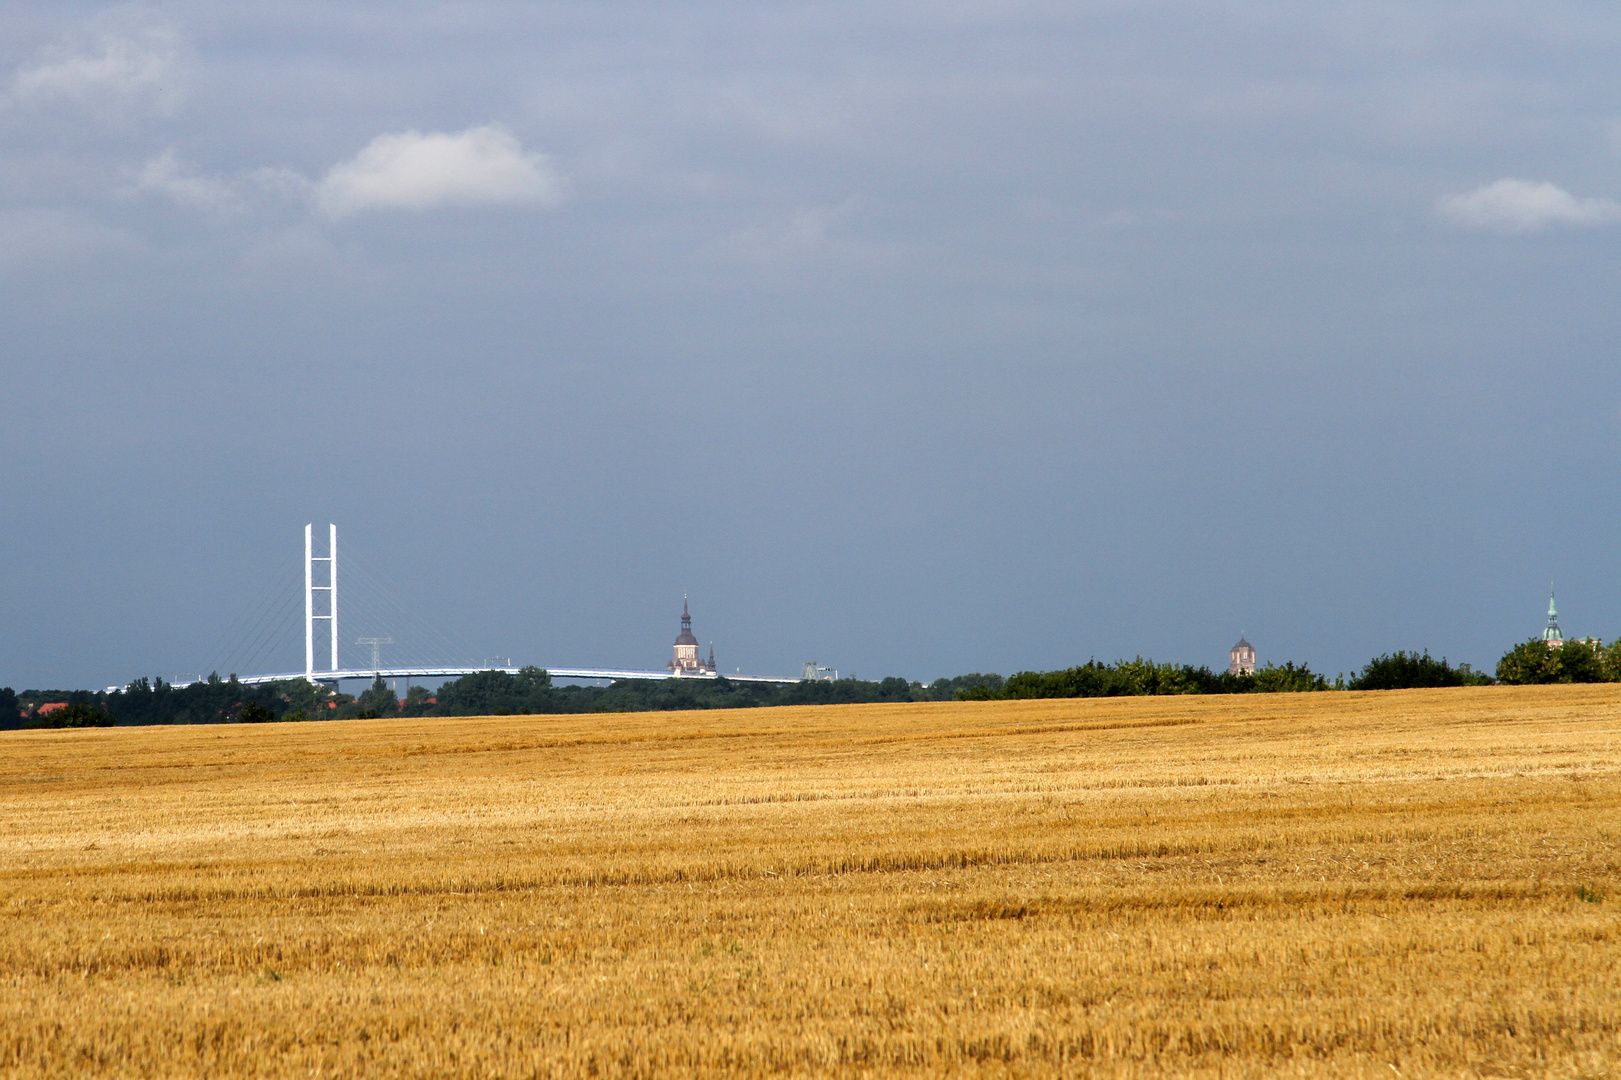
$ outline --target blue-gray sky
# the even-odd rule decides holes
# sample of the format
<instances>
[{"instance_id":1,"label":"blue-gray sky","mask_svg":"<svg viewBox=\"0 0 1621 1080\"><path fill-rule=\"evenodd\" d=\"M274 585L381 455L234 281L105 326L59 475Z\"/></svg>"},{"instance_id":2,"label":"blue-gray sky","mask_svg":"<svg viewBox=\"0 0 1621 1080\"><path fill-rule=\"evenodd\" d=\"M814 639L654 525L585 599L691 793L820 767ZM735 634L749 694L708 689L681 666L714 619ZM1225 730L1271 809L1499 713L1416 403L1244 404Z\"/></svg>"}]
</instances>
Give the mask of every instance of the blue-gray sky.
<instances>
[{"instance_id":1,"label":"blue-gray sky","mask_svg":"<svg viewBox=\"0 0 1621 1080\"><path fill-rule=\"evenodd\" d=\"M1387 649L1420 649L1489 667L1508 645L1537 633L1552 580L1567 633L1621 634L1615 458L1621 418L1616 290L1621 204L1621 11L1590 3L468 3L0 3L0 498L0 685L95 686L243 662L253 621L298 590L302 525L332 521L375 594L356 593L354 633L393 634L401 657L456 647L546 665L663 665L685 591L723 669L792 674L810 658L867 676L1006 671L1136 655L1217 665L1242 631L1267 659L1347 672ZM297 622L275 624L261 668L300 665Z\"/></svg>"}]
</instances>

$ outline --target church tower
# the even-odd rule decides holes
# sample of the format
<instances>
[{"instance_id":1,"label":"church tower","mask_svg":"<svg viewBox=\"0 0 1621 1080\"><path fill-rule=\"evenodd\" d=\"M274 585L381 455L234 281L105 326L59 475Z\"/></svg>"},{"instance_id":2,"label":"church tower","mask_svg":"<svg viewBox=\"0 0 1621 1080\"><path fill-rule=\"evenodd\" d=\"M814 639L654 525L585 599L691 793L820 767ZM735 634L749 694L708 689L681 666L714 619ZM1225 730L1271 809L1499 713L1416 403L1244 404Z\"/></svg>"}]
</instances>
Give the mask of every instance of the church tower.
<instances>
[{"instance_id":1,"label":"church tower","mask_svg":"<svg viewBox=\"0 0 1621 1080\"><path fill-rule=\"evenodd\" d=\"M699 643L691 629L691 618L686 597L684 593L681 623L681 631L674 643L674 656L666 669L677 675L696 674L705 674L705 668L699 656Z\"/></svg>"},{"instance_id":2,"label":"church tower","mask_svg":"<svg viewBox=\"0 0 1621 1080\"><path fill-rule=\"evenodd\" d=\"M1240 639L1230 651L1229 675L1252 675L1256 667L1256 659L1253 647L1242 635Z\"/></svg>"},{"instance_id":3,"label":"church tower","mask_svg":"<svg viewBox=\"0 0 1621 1080\"><path fill-rule=\"evenodd\" d=\"M1558 624L1554 593L1551 587L1548 620L1542 636L1544 642L1549 649L1561 648L1564 643L1561 630Z\"/></svg>"}]
</instances>

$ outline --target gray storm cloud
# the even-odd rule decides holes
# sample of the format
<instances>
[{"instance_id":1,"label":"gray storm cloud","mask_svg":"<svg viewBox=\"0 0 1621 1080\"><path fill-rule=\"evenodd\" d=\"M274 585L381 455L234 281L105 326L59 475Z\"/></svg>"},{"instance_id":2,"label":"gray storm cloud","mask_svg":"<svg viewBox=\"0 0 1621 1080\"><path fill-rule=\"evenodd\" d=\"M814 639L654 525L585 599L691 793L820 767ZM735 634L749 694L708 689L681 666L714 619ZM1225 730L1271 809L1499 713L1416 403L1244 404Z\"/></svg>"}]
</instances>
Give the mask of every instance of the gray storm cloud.
<instances>
[{"instance_id":1,"label":"gray storm cloud","mask_svg":"<svg viewBox=\"0 0 1621 1080\"><path fill-rule=\"evenodd\" d=\"M47 4L0 2L0 370L11 406L0 432L0 495L15 526L0 533L0 686L104 685L137 675L190 671L259 594L286 600L280 567L306 521L340 523L356 565L384 563L425 621L527 663L662 664L672 603L689 591L727 667L791 673L811 659L868 675L1009 671L1136 655L1221 665L1240 630L1269 658L1346 671L1384 650L1423 650L1489 667L1506 645L1539 629L1550 577L1576 633L1621 634L1621 518L1607 464L1621 448L1621 309L1613 302L1621 165L1615 142L1621 9L1577 2L1013 4L630 2L531 4Z\"/></svg>"}]
</instances>

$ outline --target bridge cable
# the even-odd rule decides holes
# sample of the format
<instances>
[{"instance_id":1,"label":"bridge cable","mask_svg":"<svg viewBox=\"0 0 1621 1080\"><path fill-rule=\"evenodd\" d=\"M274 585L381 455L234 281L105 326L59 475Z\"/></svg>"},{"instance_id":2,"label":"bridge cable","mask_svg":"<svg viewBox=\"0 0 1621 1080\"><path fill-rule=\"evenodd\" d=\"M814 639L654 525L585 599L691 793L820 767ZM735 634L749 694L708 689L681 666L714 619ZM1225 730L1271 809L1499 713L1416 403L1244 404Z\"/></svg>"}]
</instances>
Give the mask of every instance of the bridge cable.
<instances>
[{"instance_id":1,"label":"bridge cable","mask_svg":"<svg viewBox=\"0 0 1621 1080\"><path fill-rule=\"evenodd\" d=\"M287 604L287 596L295 588L298 560L294 558L282 561L262 584L252 604L242 609L242 614L217 640L199 677L211 671L216 672L241 658L242 653L275 627ZM301 600L301 596L294 596L294 602Z\"/></svg>"}]
</instances>

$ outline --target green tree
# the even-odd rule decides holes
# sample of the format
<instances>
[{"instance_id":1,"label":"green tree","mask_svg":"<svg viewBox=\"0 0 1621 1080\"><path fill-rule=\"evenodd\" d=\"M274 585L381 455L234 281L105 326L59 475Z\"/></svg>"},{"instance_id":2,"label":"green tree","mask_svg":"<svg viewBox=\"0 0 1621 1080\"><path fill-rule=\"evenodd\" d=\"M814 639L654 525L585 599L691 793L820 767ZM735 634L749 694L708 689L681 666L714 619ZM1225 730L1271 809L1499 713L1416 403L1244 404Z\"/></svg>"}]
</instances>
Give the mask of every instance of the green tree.
<instances>
[{"instance_id":1,"label":"green tree","mask_svg":"<svg viewBox=\"0 0 1621 1080\"><path fill-rule=\"evenodd\" d=\"M514 678L498 668L466 675L456 680L442 684L436 696L443 711L450 715L494 715L515 695Z\"/></svg>"},{"instance_id":2,"label":"green tree","mask_svg":"<svg viewBox=\"0 0 1621 1080\"><path fill-rule=\"evenodd\" d=\"M886 677L879 683L878 694L881 701L910 701L912 697L912 685L907 679L900 677Z\"/></svg>"},{"instance_id":3,"label":"green tree","mask_svg":"<svg viewBox=\"0 0 1621 1080\"><path fill-rule=\"evenodd\" d=\"M372 686L360 695L358 701L362 714L370 713L374 716L391 716L399 711L398 697L381 676L378 676Z\"/></svg>"},{"instance_id":4,"label":"green tree","mask_svg":"<svg viewBox=\"0 0 1621 1080\"><path fill-rule=\"evenodd\" d=\"M1601 670L1604 676L1603 681L1610 682L1621 682L1621 637L1608 646L1601 649L1600 654Z\"/></svg>"},{"instance_id":5,"label":"green tree","mask_svg":"<svg viewBox=\"0 0 1621 1080\"><path fill-rule=\"evenodd\" d=\"M1545 684L1566 681L1561 678L1563 671L1559 654L1562 650L1549 648L1546 642L1539 638L1533 638L1514 647L1499 660L1495 674L1500 682L1511 685Z\"/></svg>"},{"instance_id":6,"label":"green tree","mask_svg":"<svg viewBox=\"0 0 1621 1080\"><path fill-rule=\"evenodd\" d=\"M551 676L545 669L530 665L521 668L514 680L513 691L520 696L530 697L549 689L551 685Z\"/></svg>"},{"instance_id":7,"label":"green tree","mask_svg":"<svg viewBox=\"0 0 1621 1080\"><path fill-rule=\"evenodd\" d=\"M1258 669L1248 678L1253 692L1303 692L1328 690L1328 685L1325 678L1310 671L1306 663L1296 667L1292 661L1281 665L1268 664Z\"/></svg>"},{"instance_id":8,"label":"green tree","mask_svg":"<svg viewBox=\"0 0 1621 1080\"><path fill-rule=\"evenodd\" d=\"M962 676L936 679L927 689L932 700L980 700L998 697L1004 682L1003 676L995 673L973 673Z\"/></svg>"},{"instance_id":9,"label":"green tree","mask_svg":"<svg viewBox=\"0 0 1621 1080\"><path fill-rule=\"evenodd\" d=\"M289 708L314 716L323 715L334 701L334 691L325 684L314 683L302 678L274 682L269 686Z\"/></svg>"},{"instance_id":10,"label":"green tree","mask_svg":"<svg viewBox=\"0 0 1621 1080\"><path fill-rule=\"evenodd\" d=\"M11 687L0 687L0 730L7 730L14 729L20 726L22 717L17 696Z\"/></svg>"},{"instance_id":11,"label":"green tree","mask_svg":"<svg viewBox=\"0 0 1621 1080\"><path fill-rule=\"evenodd\" d=\"M1453 669L1444 658L1436 660L1425 651L1421 654L1399 651L1374 658L1346 685L1349 690L1382 690L1429 687L1446 687L1490 684L1492 677L1474 671L1465 663Z\"/></svg>"},{"instance_id":12,"label":"green tree","mask_svg":"<svg viewBox=\"0 0 1621 1080\"><path fill-rule=\"evenodd\" d=\"M270 709L256 701L248 701L244 705L237 718L238 723L264 723L273 722L276 718Z\"/></svg>"},{"instance_id":13,"label":"green tree","mask_svg":"<svg viewBox=\"0 0 1621 1080\"><path fill-rule=\"evenodd\" d=\"M1585 640L1571 640L1555 651L1559 654L1560 682L1593 683L1606 681L1602 653L1596 642Z\"/></svg>"}]
</instances>

